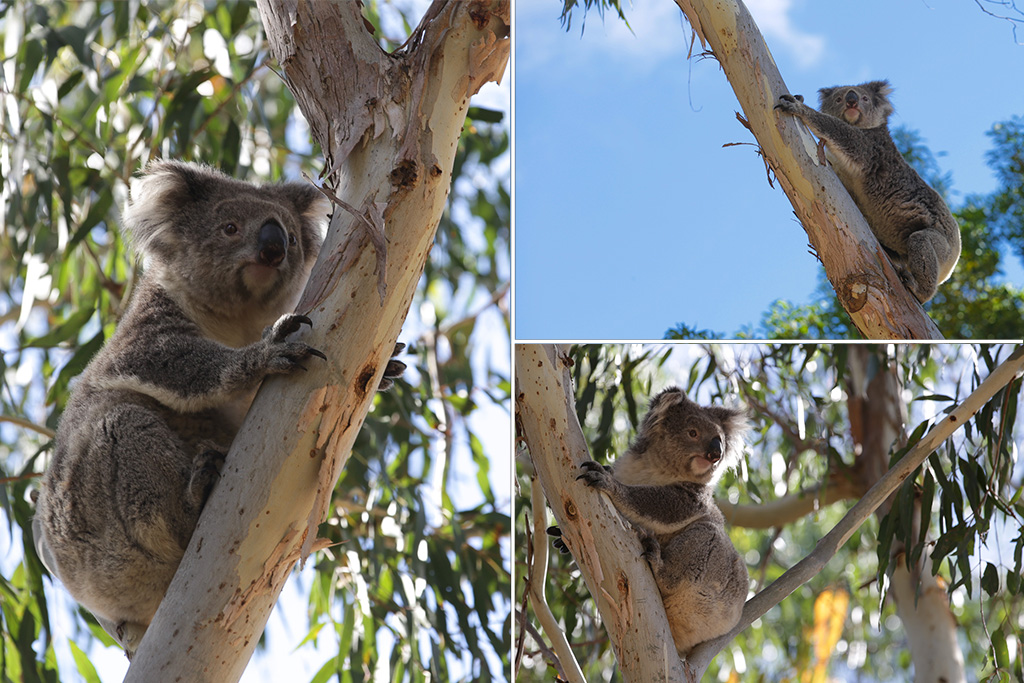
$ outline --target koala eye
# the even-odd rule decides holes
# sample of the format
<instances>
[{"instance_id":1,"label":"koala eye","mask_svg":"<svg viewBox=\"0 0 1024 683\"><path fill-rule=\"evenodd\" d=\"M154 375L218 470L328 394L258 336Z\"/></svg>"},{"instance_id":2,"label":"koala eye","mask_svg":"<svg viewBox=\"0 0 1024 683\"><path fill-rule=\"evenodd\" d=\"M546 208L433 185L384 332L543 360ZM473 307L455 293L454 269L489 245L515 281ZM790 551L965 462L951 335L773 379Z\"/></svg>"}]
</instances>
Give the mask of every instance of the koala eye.
<instances>
[{"instance_id":1,"label":"koala eye","mask_svg":"<svg viewBox=\"0 0 1024 683\"><path fill-rule=\"evenodd\" d=\"M238 233L238 227L233 223L227 223L222 228L223 232L227 235L234 235Z\"/></svg>"},{"instance_id":2,"label":"koala eye","mask_svg":"<svg viewBox=\"0 0 1024 683\"><path fill-rule=\"evenodd\" d=\"M697 429L692 428L688 430L688 435L692 438L697 438L699 434Z\"/></svg>"},{"instance_id":3,"label":"koala eye","mask_svg":"<svg viewBox=\"0 0 1024 683\"><path fill-rule=\"evenodd\" d=\"M297 240L295 236L295 235L290 233L288 237L289 237L289 246L294 246L297 244Z\"/></svg>"}]
</instances>

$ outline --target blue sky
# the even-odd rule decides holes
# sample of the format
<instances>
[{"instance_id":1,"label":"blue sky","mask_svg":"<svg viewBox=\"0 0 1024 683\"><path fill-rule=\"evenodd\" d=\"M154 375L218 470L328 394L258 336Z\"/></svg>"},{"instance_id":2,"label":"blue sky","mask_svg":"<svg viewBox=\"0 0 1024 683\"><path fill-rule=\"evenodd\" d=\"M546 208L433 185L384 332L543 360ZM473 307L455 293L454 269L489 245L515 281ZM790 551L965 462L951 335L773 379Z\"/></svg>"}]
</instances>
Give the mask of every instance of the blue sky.
<instances>
[{"instance_id":1,"label":"blue sky","mask_svg":"<svg viewBox=\"0 0 1024 683\"><path fill-rule=\"evenodd\" d=\"M613 14L589 13L582 37L583 11L574 12L572 30L566 34L559 22L561 0L516 0L515 44L515 333L517 339L657 339L678 322L731 334L746 324L756 324L775 299L807 303L818 282L819 266L783 192L767 184L764 165L751 145L722 148L726 144L755 142L734 116L741 109L716 60L686 60L691 31L672 0L636 0L625 10L633 33ZM804 0L753 0L747 3L790 89L817 103L817 88L887 77L893 83L896 112L889 124L915 129L953 178L951 204L956 209L968 195L993 191L997 180L985 162L992 124L1024 113L1024 45L1016 43L1010 24L983 13L975 3L956 0L845 3ZM1012 257L1005 262L1007 280L1024 285L1021 263Z\"/></svg>"}]
</instances>

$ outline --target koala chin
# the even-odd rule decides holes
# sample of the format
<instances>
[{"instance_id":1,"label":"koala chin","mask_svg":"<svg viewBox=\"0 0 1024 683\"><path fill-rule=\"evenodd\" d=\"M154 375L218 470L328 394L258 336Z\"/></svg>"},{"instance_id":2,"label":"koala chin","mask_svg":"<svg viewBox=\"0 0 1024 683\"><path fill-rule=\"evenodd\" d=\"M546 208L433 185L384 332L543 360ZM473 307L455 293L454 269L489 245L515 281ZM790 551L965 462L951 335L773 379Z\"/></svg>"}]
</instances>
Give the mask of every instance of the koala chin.
<instances>
[{"instance_id":1,"label":"koala chin","mask_svg":"<svg viewBox=\"0 0 1024 683\"><path fill-rule=\"evenodd\" d=\"M311 319L292 312L318 254L330 206L318 190L306 183L255 185L234 179L206 166L158 160L133 182L123 224L136 251L145 257L145 269L117 329L76 381L58 427L53 458L42 482L33 528L39 557L81 605L93 613L131 658L156 610L183 555L224 458L261 381L268 375L292 373L323 353L290 337ZM390 385L406 366L392 359L381 386Z\"/></svg>"}]
</instances>

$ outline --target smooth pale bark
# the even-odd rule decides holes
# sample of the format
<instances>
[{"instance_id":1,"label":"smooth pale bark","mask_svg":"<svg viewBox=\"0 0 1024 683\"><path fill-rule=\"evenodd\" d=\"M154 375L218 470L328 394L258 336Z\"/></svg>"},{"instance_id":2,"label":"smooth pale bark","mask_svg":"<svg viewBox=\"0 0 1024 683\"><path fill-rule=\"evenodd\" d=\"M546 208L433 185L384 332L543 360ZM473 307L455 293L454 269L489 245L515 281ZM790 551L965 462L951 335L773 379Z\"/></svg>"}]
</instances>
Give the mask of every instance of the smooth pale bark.
<instances>
[{"instance_id":1,"label":"smooth pale bark","mask_svg":"<svg viewBox=\"0 0 1024 683\"><path fill-rule=\"evenodd\" d=\"M757 27L743 3L738 0L676 0L703 45L710 48L719 61L747 117L745 123L758 142L765 159L791 203L840 301L863 336L872 339L939 339L942 335L911 293L903 285L870 228L833 171L821 160L810 132L795 118L774 111L779 95L794 94L784 82Z\"/></svg>"},{"instance_id":2,"label":"smooth pale bark","mask_svg":"<svg viewBox=\"0 0 1024 683\"><path fill-rule=\"evenodd\" d=\"M681 661L675 649L661 597L648 564L641 557L642 549L634 531L625 527L619 515L607 498L576 480L581 462L591 459L574 407L567 347L516 344L515 348L516 420L520 437L524 439L545 497L590 591L605 624L623 679L630 682L650 681L671 682L686 680Z\"/></svg>"},{"instance_id":3,"label":"smooth pale bark","mask_svg":"<svg viewBox=\"0 0 1024 683\"><path fill-rule=\"evenodd\" d=\"M271 48L326 158L328 192L350 208L335 210L322 252L298 308L314 321L304 340L325 352L330 361L309 360L307 373L268 379L260 391L232 448L177 574L129 669L126 681L236 682L243 672L291 568L317 547L317 527L327 516L332 491L375 394L382 370L401 328L433 241L450 185L453 161L471 95L487 80L500 80L510 52L508 0L433 3L402 51L385 55L364 27L357 2L259 1L259 7Z\"/></svg>"}]
</instances>

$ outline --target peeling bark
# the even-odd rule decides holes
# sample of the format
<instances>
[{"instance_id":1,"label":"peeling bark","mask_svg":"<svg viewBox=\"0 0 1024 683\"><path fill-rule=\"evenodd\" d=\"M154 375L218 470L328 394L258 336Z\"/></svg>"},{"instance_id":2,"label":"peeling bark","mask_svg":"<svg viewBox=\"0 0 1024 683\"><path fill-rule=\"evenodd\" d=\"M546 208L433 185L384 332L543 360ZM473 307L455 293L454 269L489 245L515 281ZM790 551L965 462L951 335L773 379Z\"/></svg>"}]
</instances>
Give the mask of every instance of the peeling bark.
<instances>
[{"instance_id":1,"label":"peeling bark","mask_svg":"<svg viewBox=\"0 0 1024 683\"><path fill-rule=\"evenodd\" d=\"M317 527L328 515L332 492L367 412L422 273L448 195L454 157L471 95L490 77L500 78L509 55L509 0L433 3L405 46L392 55L381 51L363 25L358 2L260 1L258 5L272 50L326 158L325 185L352 210L335 210L323 248L298 308L314 321L306 340L331 360L300 375L267 379L260 391L233 446L178 571L129 669L126 681L238 681L292 566L318 548Z\"/></svg>"}]
</instances>

